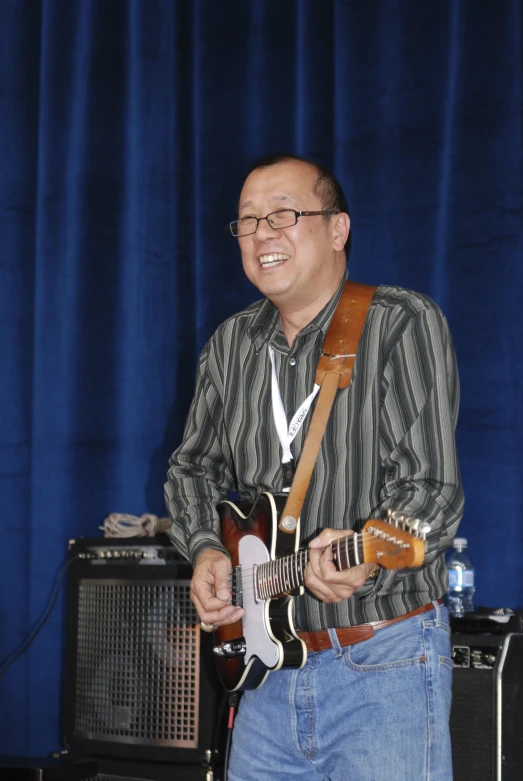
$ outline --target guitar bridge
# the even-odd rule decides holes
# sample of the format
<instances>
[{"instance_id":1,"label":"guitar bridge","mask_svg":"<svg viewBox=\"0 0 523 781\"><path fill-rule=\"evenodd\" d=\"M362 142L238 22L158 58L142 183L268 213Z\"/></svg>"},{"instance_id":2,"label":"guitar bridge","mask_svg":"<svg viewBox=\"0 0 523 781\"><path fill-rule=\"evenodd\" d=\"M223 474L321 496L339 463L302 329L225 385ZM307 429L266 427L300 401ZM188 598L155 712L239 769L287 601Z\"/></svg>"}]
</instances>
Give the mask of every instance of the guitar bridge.
<instances>
[{"instance_id":1,"label":"guitar bridge","mask_svg":"<svg viewBox=\"0 0 523 781\"><path fill-rule=\"evenodd\" d=\"M234 567L229 577L229 583L231 591L231 599L230 601L234 606L243 608L243 587L241 566Z\"/></svg>"}]
</instances>

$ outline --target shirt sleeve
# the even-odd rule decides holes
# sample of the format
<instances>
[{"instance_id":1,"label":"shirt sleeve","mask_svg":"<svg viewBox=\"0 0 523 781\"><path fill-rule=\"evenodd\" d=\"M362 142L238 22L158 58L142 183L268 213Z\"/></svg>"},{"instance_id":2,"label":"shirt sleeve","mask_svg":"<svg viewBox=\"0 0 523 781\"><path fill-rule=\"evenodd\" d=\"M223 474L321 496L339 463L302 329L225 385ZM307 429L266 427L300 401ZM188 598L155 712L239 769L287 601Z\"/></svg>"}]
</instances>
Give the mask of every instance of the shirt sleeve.
<instances>
[{"instance_id":1,"label":"shirt sleeve","mask_svg":"<svg viewBox=\"0 0 523 781\"><path fill-rule=\"evenodd\" d=\"M433 304L412 317L391 351L384 373L384 395L380 423L380 445L385 477L380 496L381 502L375 512L383 516L389 508L428 522L431 527L427 540L425 564L429 564L451 544L463 513L464 499L456 450L455 433L459 403L459 381L455 354L447 322L437 306Z\"/></svg>"},{"instance_id":2,"label":"shirt sleeve","mask_svg":"<svg viewBox=\"0 0 523 781\"><path fill-rule=\"evenodd\" d=\"M228 448L223 423L223 407L218 378L220 374L214 370L212 380L209 368L209 362L215 363L212 346L210 342L203 350L199 361L195 394L189 413L182 442L170 458L165 494L166 505L172 520L172 525L169 535L176 549L194 564L197 557L205 549L212 548L228 554L219 537L219 520L215 505L225 497L233 487L232 460L227 459Z\"/></svg>"}]
</instances>

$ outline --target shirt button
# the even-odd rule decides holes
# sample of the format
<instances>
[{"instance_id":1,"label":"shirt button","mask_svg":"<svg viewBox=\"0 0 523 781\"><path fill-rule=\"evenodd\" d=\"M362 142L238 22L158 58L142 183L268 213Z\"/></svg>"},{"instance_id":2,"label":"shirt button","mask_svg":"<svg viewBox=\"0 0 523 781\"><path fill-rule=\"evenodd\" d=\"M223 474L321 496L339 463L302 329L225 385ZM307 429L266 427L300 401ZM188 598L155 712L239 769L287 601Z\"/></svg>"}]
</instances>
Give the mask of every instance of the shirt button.
<instances>
[{"instance_id":1,"label":"shirt button","mask_svg":"<svg viewBox=\"0 0 523 781\"><path fill-rule=\"evenodd\" d=\"M289 362L291 366L295 366L296 364L296 360L294 357L290 359Z\"/></svg>"}]
</instances>

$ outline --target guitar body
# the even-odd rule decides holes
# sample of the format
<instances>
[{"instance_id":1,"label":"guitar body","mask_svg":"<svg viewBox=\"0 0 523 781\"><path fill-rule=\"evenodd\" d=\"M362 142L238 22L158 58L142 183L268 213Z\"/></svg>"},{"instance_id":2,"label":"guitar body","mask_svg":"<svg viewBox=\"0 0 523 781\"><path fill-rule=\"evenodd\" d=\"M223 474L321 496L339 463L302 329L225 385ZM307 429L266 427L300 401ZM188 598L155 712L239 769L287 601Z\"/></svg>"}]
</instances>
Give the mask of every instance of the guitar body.
<instances>
[{"instance_id":1,"label":"guitar body","mask_svg":"<svg viewBox=\"0 0 523 781\"><path fill-rule=\"evenodd\" d=\"M230 555L239 580L233 599L234 604L242 604L246 611L242 620L230 625L218 627L215 633L218 644L233 642L244 638L245 642L245 654L234 658L218 657L218 671L223 684L229 691L252 689L261 685L269 673L284 666L300 667L305 664L307 653L304 643L297 637L292 620L292 594L301 593L299 588L276 599L259 599L255 591L255 571L260 564L295 553L298 547L299 524L294 533L281 532L278 527L279 518L287 500L287 495L261 493L249 513L245 515L237 504L227 501L222 502L217 506L220 517L222 542Z\"/></svg>"},{"instance_id":2,"label":"guitar body","mask_svg":"<svg viewBox=\"0 0 523 781\"><path fill-rule=\"evenodd\" d=\"M226 501L218 505L223 543L231 557L233 569L231 577L232 603L243 607L245 611L242 620L230 625L218 627L215 632L217 643L214 648L218 663L218 671L223 684L229 691L258 688L269 673L282 667L303 667L307 657L306 647L295 631L292 614L293 596L303 593L304 575L308 560L308 549L298 549L299 535L299 520L292 534L279 529L279 519L287 503L287 495L261 493L249 512L244 513L239 505ZM407 567L420 567L424 561L426 536L430 530L430 524L389 510L387 520L369 519L361 531L337 538L330 544L333 561L339 572L370 561L385 569L403 569Z\"/></svg>"}]
</instances>

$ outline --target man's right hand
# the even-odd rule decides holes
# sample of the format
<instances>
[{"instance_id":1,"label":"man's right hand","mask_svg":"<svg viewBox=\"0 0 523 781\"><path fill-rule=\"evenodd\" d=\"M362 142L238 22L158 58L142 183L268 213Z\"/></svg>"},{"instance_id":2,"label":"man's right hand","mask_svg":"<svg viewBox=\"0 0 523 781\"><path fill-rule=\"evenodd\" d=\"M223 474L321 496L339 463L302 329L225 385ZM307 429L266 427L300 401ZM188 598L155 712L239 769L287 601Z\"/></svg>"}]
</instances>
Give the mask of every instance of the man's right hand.
<instances>
[{"instance_id":1,"label":"man's right hand","mask_svg":"<svg viewBox=\"0 0 523 781\"><path fill-rule=\"evenodd\" d=\"M195 563L191 587L191 598L202 622L216 626L230 624L236 622L244 615L245 611L241 608L228 604L231 594L228 578L232 570L231 562L228 556L214 549L208 549L200 554Z\"/></svg>"}]
</instances>

